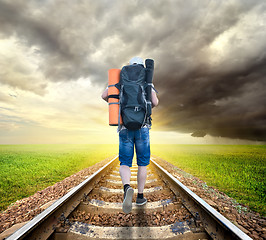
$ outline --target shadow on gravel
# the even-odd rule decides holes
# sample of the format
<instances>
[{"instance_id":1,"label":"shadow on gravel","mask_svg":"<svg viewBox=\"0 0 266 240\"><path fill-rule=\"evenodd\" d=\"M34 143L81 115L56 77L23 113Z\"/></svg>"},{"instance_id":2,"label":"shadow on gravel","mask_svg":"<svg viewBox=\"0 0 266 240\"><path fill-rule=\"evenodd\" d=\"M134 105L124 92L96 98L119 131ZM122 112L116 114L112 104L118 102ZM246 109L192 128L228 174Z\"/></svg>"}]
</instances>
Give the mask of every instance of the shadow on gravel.
<instances>
[{"instance_id":1,"label":"shadow on gravel","mask_svg":"<svg viewBox=\"0 0 266 240\"><path fill-rule=\"evenodd\" d=\"M148 220L147 215L142 207L140 207L137 209L136 220L136 226L138 227L147 227L147 228L145 228L145 232L141 229L143 228L136 228L138 229L136 233L136 235L139 237L137 238L142 238L144 234L148 237L149 235L150 237L150 228L148 228L148 224Z\"/></svg>"}]
</instances>

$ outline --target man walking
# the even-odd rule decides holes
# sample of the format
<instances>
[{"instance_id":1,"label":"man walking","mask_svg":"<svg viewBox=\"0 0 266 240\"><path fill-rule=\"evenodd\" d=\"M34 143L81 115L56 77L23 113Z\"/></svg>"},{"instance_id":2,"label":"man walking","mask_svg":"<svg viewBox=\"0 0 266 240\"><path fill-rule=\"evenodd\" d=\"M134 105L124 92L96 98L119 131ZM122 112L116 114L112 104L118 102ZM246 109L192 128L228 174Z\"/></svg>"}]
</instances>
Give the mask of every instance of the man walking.
<instances>
[{"instance_id":1,"label":"man walking","mask_svg":"<svg viewBox=\"0 0 266 240\"><path fill-rule=\"evenodd\" d=\"M123 125L119 130L119 155L120 167L119 171L124 188L124 192L123 211L128 214L132 208L132 200L134 192L133 188L130 185L130 180L131 174L130 167L132 167L132 162L134 154L134 146L136 150L138 170L137 176L138 190L136 205L142 205L146 204L147 200L143 195L143 192L146 180L147 175L147 171L146 167L150 162L150 140L149 135L150 123L151 122L147 121L142 124L141 128L135 130L131 130L127 128ZM129 63L130 67L132 76L136 75L134 72L135 68L137 73L142 68L144 68L144 63L142 58L137 57L133 57ZM152 88L151 97L151 101L152 107L156 107L159 101L156 94L154 88ZM102 93L102 98L106 101L108 101L108 88ZM139 96L135 96L136 98Z\"/></svg>"}]
</instances>

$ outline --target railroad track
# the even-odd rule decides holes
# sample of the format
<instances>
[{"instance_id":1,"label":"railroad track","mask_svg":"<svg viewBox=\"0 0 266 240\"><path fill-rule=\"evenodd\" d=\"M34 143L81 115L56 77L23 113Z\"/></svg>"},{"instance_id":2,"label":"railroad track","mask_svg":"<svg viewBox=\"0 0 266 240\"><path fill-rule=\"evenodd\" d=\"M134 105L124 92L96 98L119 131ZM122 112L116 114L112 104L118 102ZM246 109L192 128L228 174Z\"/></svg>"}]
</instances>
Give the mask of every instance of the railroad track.
<instances>
[{"instance_id":1,"label":"railroad track","mask_svg":"<svg viewBox=\"0 0 266 240\"><path fill-rule=\"evenodd\" d=\"M218 239L222 240L237 239L243 239L250 240L251 238L244 233L205 202L170 174L151 158L151 163L148 167L148 174L144 194L148 201L146 205L140 207L135 205L137 190L137 165L132 166L131 185L134 189L133 205L131 213L127 214L122 212L122 205L123 197L122 184L119 174L119 165L118 156L107 164L70 191L63 197L58 200L44 211L7 238L8 240L21 239L69 240L102 239L106 240L121 239L174 239Z\"/></svg>"}]
</instances>

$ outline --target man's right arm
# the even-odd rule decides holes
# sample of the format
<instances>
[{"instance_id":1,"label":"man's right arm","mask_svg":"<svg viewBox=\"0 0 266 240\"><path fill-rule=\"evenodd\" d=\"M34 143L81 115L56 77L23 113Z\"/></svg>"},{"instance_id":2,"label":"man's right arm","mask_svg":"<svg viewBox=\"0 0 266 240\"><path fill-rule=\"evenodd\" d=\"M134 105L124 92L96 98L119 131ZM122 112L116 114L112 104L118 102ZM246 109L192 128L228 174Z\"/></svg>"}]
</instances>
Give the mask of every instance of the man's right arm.
<instances>
[{"instance_id":1,"label":"man's right arm","mask_svg":"<svg viewBox=\"0 0 266 240\"><path fill-rule=\"evenodd\" d=\"M102 97L107 103L108 101L108 87L107 87L102 94L101 98Z\"/></svg>"}]
</instances>

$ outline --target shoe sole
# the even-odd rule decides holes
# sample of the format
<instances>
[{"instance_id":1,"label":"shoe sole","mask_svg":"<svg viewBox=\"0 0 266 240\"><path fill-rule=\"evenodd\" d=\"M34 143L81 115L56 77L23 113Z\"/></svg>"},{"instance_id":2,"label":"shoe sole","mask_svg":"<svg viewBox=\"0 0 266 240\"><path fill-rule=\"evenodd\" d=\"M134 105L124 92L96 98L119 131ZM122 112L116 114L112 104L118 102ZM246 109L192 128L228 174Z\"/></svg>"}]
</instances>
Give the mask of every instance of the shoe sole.
<instances>
[{"instance_id":1,"label":"shoe sole","mask_svg":"<svg viewBox=\"0 0 266 240\"><path fill-rule=\"evenodd\" d=\"M123 206L122 208L125 213L129 213L132 209L132 200L134 192L133 188L128 188L130 189L127 189L126 195L124 200L123 202Z\"/></svg>"},{"instance_id":2,"label":"shoe sole","mask_svg":"<svg viewBox=\"0 0 266 240\"><path fill-rule=\"evenodd\" d=\"M146 201L142 203L136 203L137 206L141 206L147 203L147 201Z\"/></svg>"}]
</instances>

